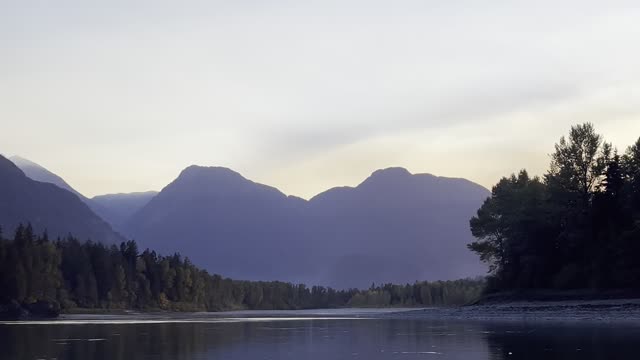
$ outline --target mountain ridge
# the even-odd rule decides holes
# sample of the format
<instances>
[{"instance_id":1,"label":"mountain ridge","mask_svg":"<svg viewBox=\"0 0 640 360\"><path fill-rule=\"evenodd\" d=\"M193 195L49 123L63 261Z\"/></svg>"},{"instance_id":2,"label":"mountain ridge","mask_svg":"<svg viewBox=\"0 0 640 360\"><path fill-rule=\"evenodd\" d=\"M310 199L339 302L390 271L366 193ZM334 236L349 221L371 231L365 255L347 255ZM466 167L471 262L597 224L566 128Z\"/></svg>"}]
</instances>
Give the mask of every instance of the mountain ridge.
<instances>
[{"instance_id":1,"label":"mountain ridge","mask_svg":"<svg viewBox=\"0 0 640 360\"><path fill-rule=\"evenodd\" d=\"M123 222L135 212L148 202L157 192L152 191L131 193L109 194L100 195L89 198L85 196L75 189L60 176L52 172L43 166L31 160L16 155L9 158L26 176L33 180L44 183L49 183L74 194L83 202L89 206L92 211L110 224L112 228L121 232Z\"/></svg>"},{"instance_id":2,"label":"mountain ridge","mask_svg":"<svg viewBox=\"0 0 640 360\"><path fill-rule=\"evenodd\" d=\"M403 256L411 259L404 270L387 269L388 276L383 274L373 281L411 282L424 279L423 275L410 280L410 273L425 274L415 269L424 267L414 255L420 240L433 243L432 248L455 253L458 258L475 264L459 266L460 274L439 276L432 266L433 279L480 275L485 269L466 248L466 243L472 241L468 228L468 220L490 193L486 188L465 179L440 177L429 174L412 174L403 167L377 170L355 187L336 187L321 193L308 200L288 196L274 187L254 182L227 168L192 166L184 170L128 222L125 232L147 246L167 251L178 250L213 272L224 273L236 278L268 280L279 279L320 283L341 287L368 285L355 278L342 282L347 270L332 275L329 268L344 268L349 259L356 259L363 274L372 271L376 262L385 259L401 265ZM446 207L448 203L465 206L462 212L441 208L437 214L427 211L426 206L411 201L416 200ZM450 231L454 225L465 230L455 232L465 238L454 246L448 243L454 241L441 233L434 235L434 231ZM419 231L413 230L422 220L423 215L437 220L430 235L422 225ZM419 194L422 185L435 187L438 191ZM302 267L310 270L292 277L291 273ZM456 191L445 191L449 184L456 186ZM393 218L395 212L402 213L402 218ZM179 248L172 237L181 239ZM391 243L399 243L397 248L389 247ZM455 217L457 223L451 224L451 217ZM402 239L394 238L394 230ZM341 257L331 253L344 252ZM417 250L429 250L420 245ZM233 259L241 261L236 267ZM369 247L371 251L357 250Z\"/></svg>"},{"instance_id":3,"label":"mountain ridge","mask_svg":"<svg viewBox=\"0 0 640 360\"><path fill-rule=\"evenodd\" d=\"M156 191L146 191L144 192L121 193L98 195L91 198L90 200L96 213L112 225L117 231L122 231L125 222L155 197L159 193Z\"/></svg>"},{"instance_id":4,"label":"mountain ridge","mask_svg":"<svg viewBox=\"0 0 640 360\"><path fill-rule=\"evenodd\" d=\"M31 223L35 231L40 233L46 230L51 237L64 237L71 233L80 238L111 244L123 241L123 237L112 229L107 223L98 216L75 194L54 184L34 180L30 178L11 161L0 155L0 205L0 226L6 231L12 232L20 224Z\"/></svg>"},{"instance_id":5,"label":"mountain ridge","mask_svg":"<svg viewBox=\"0 0 640 360\"><path fill-rule=\"evenodd\" d=\"M451 279L482 274L486 269L466 248L466 244L473 241L467 223L489 194L487 189L467 179L437 176L427 173L413 174L402 166L375 170L356 186L333 187L314 196L308 200L284 193L275 187L255 182L227 167L190 165L159 192L148 192L99 195L87 200L93 210L123 235L137 240L142 248L148 247L164 254L179 252L210 271L239 279L256 280L281 280L329 285L340 288L369 286L370 282L411 282L419 280Z\"/></svg>"},{"instance_id":6,"label":"mountain ridge","mask_svg":"<svg viewBox=\"0 0 640 360\"><path fill-rule=\"evenodd\" d=\"M7 158L25 173L25 175L33 180L47 183L51 183L61 188L71 192L87 203L89 199L76 190L61 177L35 162L17 155Z\"/></svg>"}]
</instances>

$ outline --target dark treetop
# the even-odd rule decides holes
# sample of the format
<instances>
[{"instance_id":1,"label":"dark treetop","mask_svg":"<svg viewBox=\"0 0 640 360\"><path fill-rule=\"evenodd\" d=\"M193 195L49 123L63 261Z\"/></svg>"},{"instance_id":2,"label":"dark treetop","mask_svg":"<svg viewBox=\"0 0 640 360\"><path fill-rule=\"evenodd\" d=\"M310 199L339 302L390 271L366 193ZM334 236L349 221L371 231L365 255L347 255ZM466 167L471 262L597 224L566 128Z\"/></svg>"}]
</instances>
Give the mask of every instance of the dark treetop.
<instances>
[{"instance_id":1,"label":"dark treetop","mask_svg":"<svg viewBox=\"0 0 640 360\"><path fill-rule=\"evenodd\" d=\"M371 286L368 290L337 290L318 286L311 287L281 282L255 282L231 280L207 273L179 255L161 256L150 250L139 252L136 242L130 241L110 246L91 242L80 242L72 237L50 241L47 235L35 236L32 227L19 225L12 240L4 240L0 234L0 317L14 314L8 309L33 308L30 304L46 303L46 308L68 310L78 307L108 309L158 309L180 311L212 311L230 309L294 309L357 306L399 306L450 305L467 303L478 297L484 284L482 280L466 280L398 285Z\"/></svg>"},{"instance_id":2,"label":"dark treetop","mask_svg":"<svg viewBox=\"0 0 640 360\"><path fill-rule=\"evenodd\" d=\"M472 233L478 240L468 246L492 267L491 286L493 290L549 288L562 289L588 288L597 289L640 289L640 193L640 140L620 155L617 150L598 135L590 123L572 127L569 136L561 138L552 155L550 168L542 178L532 177L523 169L519 174L504 178L493 188L491 197L487 199L471 222Z\"/></svg>"}]
</instances>

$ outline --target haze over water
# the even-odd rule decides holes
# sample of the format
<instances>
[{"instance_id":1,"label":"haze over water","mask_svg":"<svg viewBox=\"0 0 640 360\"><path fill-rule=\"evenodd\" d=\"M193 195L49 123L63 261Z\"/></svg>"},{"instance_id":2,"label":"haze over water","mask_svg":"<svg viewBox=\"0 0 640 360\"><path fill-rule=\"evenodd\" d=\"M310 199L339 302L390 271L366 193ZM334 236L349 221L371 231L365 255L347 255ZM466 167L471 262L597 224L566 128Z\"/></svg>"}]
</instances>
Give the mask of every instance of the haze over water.
<instances>
[{"instance_id":1,"label":"haze over water","mask_svg":"<svg viewBox=\"0 0 640 360\"><path fill-rule=\"evenodd\" d=\"M303 314L314 318L306 318L298 312L278 314L288 318L267 318L273 313L257 312L252 314L261 318L244 317L224 318L209 315L190 320L182 316L155 321L144 316L140 318L126 317L120 318L98 317L99 321L52 321L35 324L0 324L0 346L3 350L1 359L190 359L305 359L309 360L332 359L468 359L633 359L637 353L635 344L640 336L640 327L627 325L532 322L503 322L457 321L398 318L392 315L373 312L361 313L337 310Z\"/></svg>"}]
</instances>

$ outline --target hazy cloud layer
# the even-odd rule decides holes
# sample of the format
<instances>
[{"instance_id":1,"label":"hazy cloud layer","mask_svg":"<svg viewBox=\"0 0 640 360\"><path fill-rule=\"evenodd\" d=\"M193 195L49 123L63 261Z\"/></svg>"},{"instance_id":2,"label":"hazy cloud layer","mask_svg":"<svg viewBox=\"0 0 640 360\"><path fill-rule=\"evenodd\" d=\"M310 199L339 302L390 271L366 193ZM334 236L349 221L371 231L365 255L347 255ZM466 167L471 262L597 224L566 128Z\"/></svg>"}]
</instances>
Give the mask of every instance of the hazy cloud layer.
<instances>
[{"instance_id":1,"label":"hazy cloud layer","mask_svg":"<svg viewBox=\"0 0 640 360\"><path fill-rule=\"evenodd\" d=\"M254 179L277 186L287 193L308 197L331 186L357 183L376 168L394 165L407 166L411 171L465 177L490 187L499 177L526 166L538 174L546 167L553 143L575 122L593 121L609 140L626 147L640 135L640 51L635 45L640 37L640 10L635 2L545 1L532 2L422 1L125 1L4 1L0 2L0 153L21 155L52 169L85 194L160 189L189 164L229 166Z\"/></svg>"}]
</instances>

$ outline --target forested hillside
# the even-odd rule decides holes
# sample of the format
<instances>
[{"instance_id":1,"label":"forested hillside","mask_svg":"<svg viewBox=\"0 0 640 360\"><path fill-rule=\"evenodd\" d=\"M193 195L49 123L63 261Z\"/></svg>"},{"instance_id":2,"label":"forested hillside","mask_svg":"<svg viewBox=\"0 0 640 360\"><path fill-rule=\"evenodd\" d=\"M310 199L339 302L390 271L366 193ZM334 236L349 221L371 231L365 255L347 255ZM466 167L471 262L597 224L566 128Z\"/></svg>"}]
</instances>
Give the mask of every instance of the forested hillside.
<instances>
[{"instance_id":1,"label":"forested hillside","mask_svg":"<svg viewBox=\"0 0 640 360\"><path fill-rule=\"evenodd\" d=\"M640 140L621 154L612 144L604 141L591 124L572 126L569 136L560 138L551 157L550 168L543 177L532 177L523 169L519 174L504 178L493 188L491 197L484 203L470 223L472 232L477 240L468 246L490 265L492 272L490 288L494 290L547 288L564 289L586 288L599 289L615 288L619 289L640 288L640 172Z\"/></svg>"},{"instance_id":2,"label":"forested hillside","mask_svg":"<svg viewBox=\"0 0 640 360\"><path fill-rule=\"evenodd\" d=\"M0 236L0 305L9 303L30 304L43 301L65 310L76 308L123 309L156 309L180 311L213 311L235 309L296 309L359 306L397 306L456 305L470 302L479 295L484 284L482 280L466 280L416 283L412 285L393 285L373 286L367 290L338 290L316 286L310 287L281 282L261 282L237 281L210 274L194 266L189 260L178 255L162 256L148 249L140 253L134 240L110 246L99 243L81 242L71 237L51 241L46 234L36 236L31 227L20 225L11 241Z\"/></svg>"}]
</instances>

